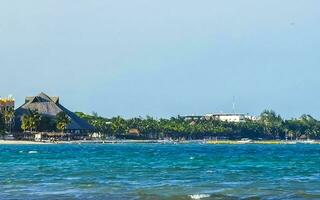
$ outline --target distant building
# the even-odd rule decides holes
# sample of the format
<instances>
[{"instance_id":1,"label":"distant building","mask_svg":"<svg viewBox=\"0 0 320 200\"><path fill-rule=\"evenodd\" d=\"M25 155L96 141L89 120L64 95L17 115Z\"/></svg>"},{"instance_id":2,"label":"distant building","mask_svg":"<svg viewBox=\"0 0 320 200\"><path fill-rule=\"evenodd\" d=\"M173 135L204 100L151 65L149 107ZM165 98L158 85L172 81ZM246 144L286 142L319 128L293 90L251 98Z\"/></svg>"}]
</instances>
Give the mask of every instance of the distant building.
<instances>
[{"instance_id":1,"label":"distant building","mask_svg":"<svg viewBox=\"0 0 320 200\"><path fill-rule=\"evenodd\" d=\"M228 122L246 122L244 121L248 118L246 118L247 115L239 113L222 113L220 114L217 113L213 114L206 114L205 117L206 119L210 119L223 121Z\"/></svg>"},{"instance_id":2,"label":"distant building","mask_svg":"<svg viewBox=\"0 0 320 200\"><path fill-rule=\"evenodd\" d=\"M186 121L193 121L204 120L205 118L204 116L200 115L186 115L180 116L180 115L177 117Z\"/></svg>"},{"instance_id":3,"label":"distant building","mask_svg":"<svg viewBox=\"0 0 320 200\"><path fill-rule=\"evenodd\" d=\"M207 114L203 116L201 115L194 116L194 115L185 116L181 116L179 117L187 121L202 120L216 120L228 122L234 122L238 123L240 122L244 122L247 120L256 120L256 118L247 114L237 113L214 113L210 114Z\"/></svg>"},{"instance_id":4,"label":"distant building","mask_svg":"<svg viewBox=\"0 0 320 200\"><path fill-rule=\"evenodd\" d=\"M65 131L69 133L75 133L77 134L90 132L94 129L88 122L82 119L72 112L70 111L60 104L59 97L50 97L44 93L40 93L39 95L31 97L26 97L25 102L23 105L16 109L15 114L15 129L20 131L21 125L21 120L23 115L28 115L31 110L35 110L42 115L54 119L58 113L63 112L68 116L71 122L67 127Z\"/></svg>"},{"instance_id":5,"label":"distant building","mask_svg":"<svg viewBox=\"0 0 320 200\"><path fill-rule=\"evenodd\" d=\"M131 128L133 129L129 129L128 132L130 134L135 135L139 135L140 133L139 129Z\"/></svg>"},{"instance_id":6,"label":"distant building","mask_svg":"<svg viewBox=\"0 0 320 200\"><path fill-rule=\"evenodd\" d=\"M0 98L0 113L5 113L3 112L7 111L11 109L14 110L15 105L15 101L13 97L10 95L6 98Z\"/></svg>"}]
</instances>

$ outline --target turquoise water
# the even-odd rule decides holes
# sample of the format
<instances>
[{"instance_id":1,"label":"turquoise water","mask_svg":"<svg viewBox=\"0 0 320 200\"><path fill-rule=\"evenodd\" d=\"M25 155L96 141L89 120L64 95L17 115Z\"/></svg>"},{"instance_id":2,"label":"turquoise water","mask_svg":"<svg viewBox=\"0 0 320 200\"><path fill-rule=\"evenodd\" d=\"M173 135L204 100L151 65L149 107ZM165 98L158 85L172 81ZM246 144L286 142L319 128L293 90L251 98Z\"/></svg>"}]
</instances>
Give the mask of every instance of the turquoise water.
<instances>
[{"instance_id":1,"label":"turquoise water","mask_svg":"<svg viewBox=\"0 0 320 200\"><path fill-rule=\"evenodd\" d=\"M202 145L198 144L176 145L146 144L113 144L102 145L0 145L0 199L201 199L320 199L320 145Z\"/></svg>"}]
</instances>

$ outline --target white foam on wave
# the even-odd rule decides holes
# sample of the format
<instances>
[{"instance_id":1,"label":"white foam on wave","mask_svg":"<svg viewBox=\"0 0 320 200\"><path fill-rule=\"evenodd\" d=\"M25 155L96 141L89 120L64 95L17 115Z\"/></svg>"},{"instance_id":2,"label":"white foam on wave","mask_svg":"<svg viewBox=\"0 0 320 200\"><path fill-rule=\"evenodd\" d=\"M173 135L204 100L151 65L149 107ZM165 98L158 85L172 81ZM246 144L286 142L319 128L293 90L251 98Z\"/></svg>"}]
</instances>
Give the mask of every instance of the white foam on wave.
<instances>
[{"instance_id":1,"label":"white foam on wave","mask_svg":"<svg viewBox=\"0 0 320 200\"><path fill-rule=\"evenodd\" d=\"M193 195L189 195L190 198L193 199L197 200L210 197L210 195L206 194L197 194Z\"/></svg>"},{"instance_id":2,"label":"white foam on wave","mask_svg":"<svg viewBox=\"0 0 320 200\"><path fill-rule=\"evenodd\" d=\"M32 154L37 154L39 152L37 151L30 151L27 153Z\"/></svg>"}]
</instances>

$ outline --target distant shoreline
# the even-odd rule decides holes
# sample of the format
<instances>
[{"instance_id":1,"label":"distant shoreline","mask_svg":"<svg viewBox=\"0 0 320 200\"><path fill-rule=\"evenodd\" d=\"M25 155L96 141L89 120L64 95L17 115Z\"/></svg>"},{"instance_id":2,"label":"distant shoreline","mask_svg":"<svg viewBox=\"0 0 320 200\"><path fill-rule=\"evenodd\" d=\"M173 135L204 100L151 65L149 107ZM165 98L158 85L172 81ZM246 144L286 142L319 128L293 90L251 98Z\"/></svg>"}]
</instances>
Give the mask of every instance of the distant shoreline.
<instances>
[{"instance_id":1,"label":"distant shoreline","mask_svg":"<svg viewBox=\"0 0 320 200\"><path fill-rule=\"evenodd\" d=\"M0 140L0 145L10 145L8 144L17 145L21 145L36 144L54 144L52 143L48 143L38 142L32 141L16 140Z\"/></svg>"},{"instance_id":2,"label":"distant shoreline","mask_svg":"<svg viewBox=\"0 0 320 200\"><path fill-rule=\"evenodd\" d=\"M52 142L46 141L40 142L42 141L36 141L16 140L0 140L0 145L35 145L58 144L203 144L218 145L225 144L230 145L253 144L260 144L271 145L280 144L278 145L285 144L320 144L319 140L297 140L290 141L292 140L285 141L281 140L273 140L251 141L244 141L238 140L240 141L230 140L201 140L179 141L157 140L85 140L63 141L58 141Z\"/></svg>"}]
</instances>

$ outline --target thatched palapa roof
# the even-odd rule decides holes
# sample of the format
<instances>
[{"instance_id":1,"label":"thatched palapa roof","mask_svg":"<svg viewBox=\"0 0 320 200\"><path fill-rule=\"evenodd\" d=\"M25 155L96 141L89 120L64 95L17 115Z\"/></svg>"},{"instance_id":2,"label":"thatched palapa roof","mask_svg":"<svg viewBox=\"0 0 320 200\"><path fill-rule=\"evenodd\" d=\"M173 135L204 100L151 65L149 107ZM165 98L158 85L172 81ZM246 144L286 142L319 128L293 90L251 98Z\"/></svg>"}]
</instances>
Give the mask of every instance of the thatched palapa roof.
<instances>
[{"instance_id":1,"label":"thatched palapa roof","mask_svg":"<svg viewBox=\"0 0 320 200\"><path fill-rule=\"evenodd\" d=\"M31 109L32 110L37 110L41 115L45 115L49 117L55 118L58 113L63 112L70 118L71 122L68 126L66 130L84 130L88 131L93 130L93 128L89 123L82 119L72 112L60 104L59 99L59 97L50 97L44 93L40 93L39 95L31 97L26 97L25 102L23 105L16 109L15 114L16 118L20 119L20 126L21 124L21 119L23 115L28 115Z\"/></svg>"}]
</instances>

